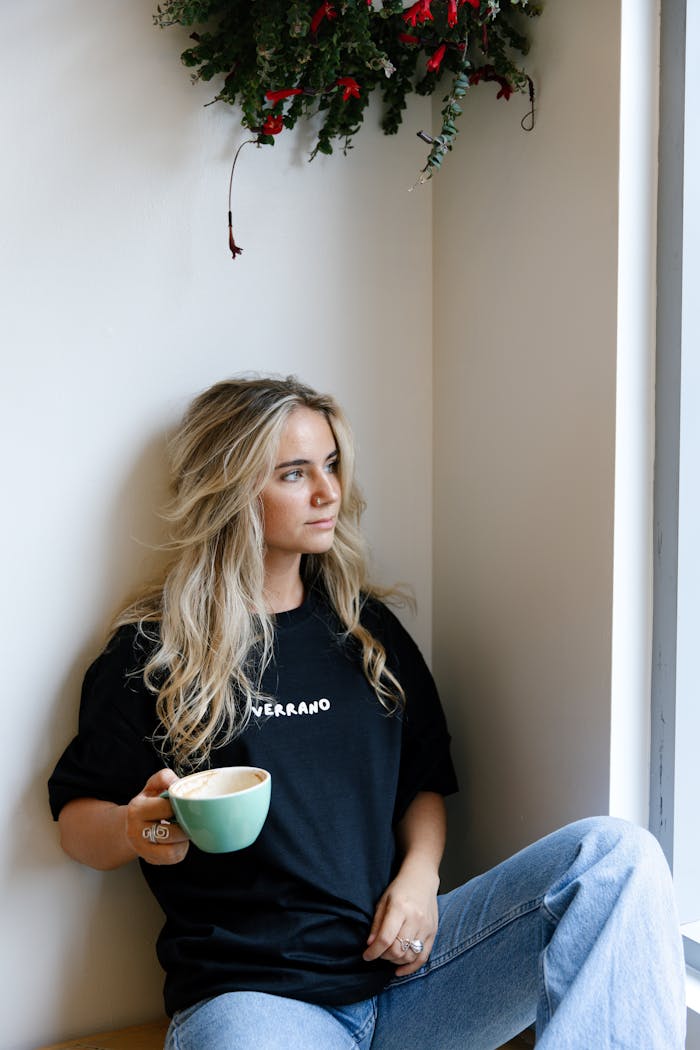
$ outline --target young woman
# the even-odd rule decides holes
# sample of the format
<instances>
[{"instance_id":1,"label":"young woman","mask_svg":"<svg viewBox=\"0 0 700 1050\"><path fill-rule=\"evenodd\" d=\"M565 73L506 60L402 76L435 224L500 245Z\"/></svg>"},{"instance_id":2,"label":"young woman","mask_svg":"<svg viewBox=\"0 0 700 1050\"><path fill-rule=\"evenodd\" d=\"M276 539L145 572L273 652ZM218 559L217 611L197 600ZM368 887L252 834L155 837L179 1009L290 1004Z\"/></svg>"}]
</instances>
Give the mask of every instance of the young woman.
<instances>
[{"instance_id":1,"label":"young woman","mask_svg":"<svg viewBox=\"0 0 700 1050\"><path fill-rule=\"evenodd\" d=\"M437 895L445 834L444 796L456 789L447 729L431 676L415 645L384 602L390 595L369 583L359 527L362 502L354 482L351 431L337 404L289 377L220 382L194 401L173 441L172 560L162 579L124 611L109 644L85 675L78 733L61 758L50 781L51 804L67 854L101 870L138 860L166 916L157 951L165 972L165 1006L172 1019L166 1045L171 1050L400 1050L490 1050L537 1019L538 1045L551 1050L681 1050L684 1036L683 965L669 873L655 840L640 828L603 817L568 826L449 894ZM203 766L260 765L273 773L273 796L269 816L257 842L232 854L204 854L187 841L161 792L180 775Z\"/></svg>"}]
</instances>

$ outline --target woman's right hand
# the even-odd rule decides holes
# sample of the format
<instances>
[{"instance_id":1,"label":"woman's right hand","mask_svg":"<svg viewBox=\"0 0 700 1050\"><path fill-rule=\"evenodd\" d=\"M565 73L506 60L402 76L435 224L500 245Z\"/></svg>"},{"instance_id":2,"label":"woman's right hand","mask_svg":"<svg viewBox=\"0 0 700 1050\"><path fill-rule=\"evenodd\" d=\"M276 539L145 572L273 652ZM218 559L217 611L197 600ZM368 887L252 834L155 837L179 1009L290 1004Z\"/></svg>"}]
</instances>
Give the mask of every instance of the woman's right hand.
<instances>
[{"instance_id":1,"label":"woman's right hand","mask_svg":"<svg viewBox=\"0 0 700 1050\"><path fill-rule=\"evenodd\" d=\"M132 861L138 856L150 864L171 865L183 860L189 847L189 841L176 823L168 823L173 814L169 801L159 796L178 778L171 770L163 769L149 778L142 791L125 806L94 798L77 798L65 804L58 817L62 848L72 858L99 870L112 870ZM161 837L153 841L144 836L144 829L162 828Z\"/></svg>"},{"instance_id":2,"label":"woman's right hand","mask_svg":"<svg viewBox=\"0 0 700 1050\"><path fill-rule=\"evenodd\" d=\"M160 796L178 778L172 770L163 769L150 777L143 789L126 807L126 834L129 844L137 855L149 863L159 865L177 864L183 860L189 848L189 839L173 820L173 811L169 801Z\"/></svg>"}]
</instances>

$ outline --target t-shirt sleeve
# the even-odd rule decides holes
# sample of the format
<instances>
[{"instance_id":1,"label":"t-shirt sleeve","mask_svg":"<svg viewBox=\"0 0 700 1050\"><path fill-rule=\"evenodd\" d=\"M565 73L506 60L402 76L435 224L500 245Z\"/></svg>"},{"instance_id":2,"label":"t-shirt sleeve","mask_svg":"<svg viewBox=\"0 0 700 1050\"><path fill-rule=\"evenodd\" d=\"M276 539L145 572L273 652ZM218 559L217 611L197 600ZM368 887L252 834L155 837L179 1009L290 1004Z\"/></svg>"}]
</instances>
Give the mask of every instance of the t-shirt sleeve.
<instances>
[{"instance_id":1,"label":"t-shirt sleeve","mask_svg":"<svg viewBox=\"0 0 700 1050\"><path fill-rule=\"evenodd\" d=\"M458 790L458 783L450 752L450 737L444 713L432 675L418 647L397 618L386 606L380 606L381 629L378 633L386 648L388 665L401 684L405 694L405 706L400 716L402 720L402 739L399 778L394 815L394 822L399 821L419 791L429 791L448 796Z\"/></svg>"},{"instance_id":2,"label":"t-shirt sleeve","mask_svg":"<svg viewBox=\"0 0 700 1050\"><path fill-rule=\"evenodd\" d=\"M150 776L164 765L152 741L156 726L155 697L144 685L142 673L147 656L147 643L134 625L127 625L118 631L103 652L89 668L84 678L81 696L78 732L60 758L49 780L49 800L53 816L56 820L62 808L72 799L86 797L126 804L141 790Z\"/></svg>"}]
</instances>

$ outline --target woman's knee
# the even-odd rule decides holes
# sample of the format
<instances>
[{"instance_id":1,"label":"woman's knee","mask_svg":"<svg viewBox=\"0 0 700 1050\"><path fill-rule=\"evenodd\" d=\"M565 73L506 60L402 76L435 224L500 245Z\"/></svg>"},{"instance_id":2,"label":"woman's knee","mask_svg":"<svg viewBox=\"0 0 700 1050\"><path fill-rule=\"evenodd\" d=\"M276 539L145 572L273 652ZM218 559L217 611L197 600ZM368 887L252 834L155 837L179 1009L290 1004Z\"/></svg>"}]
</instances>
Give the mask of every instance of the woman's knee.
<instances>
[{"instance_id":1,"label":"woman's knee","mask_svg":"<svg viewBox=\"0 0 700 1050\"><path fill-rule=\"evenodd\" d=\"M646 864L667 869L667 863L657 839L646 829L625 819L609 816L597 816L577 822L572 827L581 829L583 843L589 838L602 854L613 852L625 857L635 866Z\"/></svg>"},{"instance_id":2,"label":"woman's knee","mask_svg":"<svg viewBox=\"0 0 700 1050\"><path fill-rule=\"evenodd\" d=\"M580 837L578 855L574 867L580 874L584 869L593 874L609 892L621 891L623 886L629 887L635 897L639 896L653 907L653 897L659 894L668 908L673 898L672 878L665 856L656 838L648 830L627 820L608 816L599 816L578 822L573 827Z\"/></svg>"}]
</instances>

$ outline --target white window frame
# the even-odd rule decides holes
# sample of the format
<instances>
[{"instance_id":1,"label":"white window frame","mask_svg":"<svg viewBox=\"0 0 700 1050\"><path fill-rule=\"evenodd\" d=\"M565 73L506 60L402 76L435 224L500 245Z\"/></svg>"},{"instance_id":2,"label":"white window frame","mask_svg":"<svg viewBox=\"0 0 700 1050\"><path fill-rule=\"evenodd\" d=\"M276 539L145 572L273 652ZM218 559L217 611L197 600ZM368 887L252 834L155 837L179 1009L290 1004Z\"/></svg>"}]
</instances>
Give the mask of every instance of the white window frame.
<instances>
[{"instance_id":1,"label":"white window frame","mask_svg":"<svg viewBox=\"0 0 700 1050\"><path fill-rule=\"evenodd\" d=\"M661 64L657 278L656 429L654 517L654 591L651 748L650 824L660 841L674 873L688 965L700 971L700 820L700 704L698 700L700 677L700 126L694 104L700 84L700 5L694 0L661 0Z\"/></svg>"}]
</instances>

